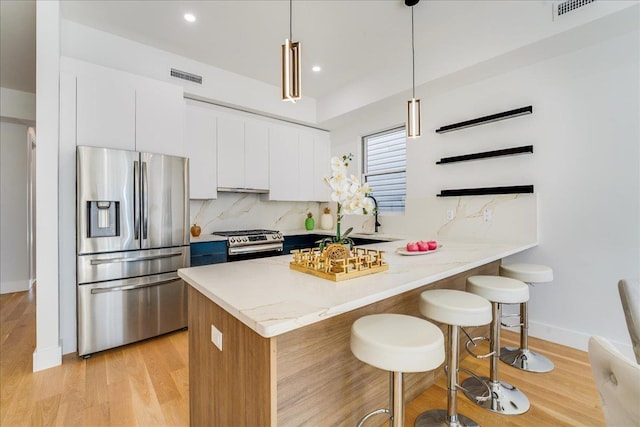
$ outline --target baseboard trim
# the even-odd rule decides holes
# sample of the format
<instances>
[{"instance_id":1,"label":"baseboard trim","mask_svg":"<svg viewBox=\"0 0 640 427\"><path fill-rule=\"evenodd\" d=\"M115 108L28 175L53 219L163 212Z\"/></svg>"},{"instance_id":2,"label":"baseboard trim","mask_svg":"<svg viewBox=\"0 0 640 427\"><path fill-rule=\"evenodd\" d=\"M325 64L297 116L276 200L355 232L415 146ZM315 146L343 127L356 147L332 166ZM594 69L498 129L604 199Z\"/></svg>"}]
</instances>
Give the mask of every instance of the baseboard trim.
<instances>
[{"instance_id":1,"label":"baseboard trim","mask_svg":"<svg viewBox=\"0 0 640 427\"><path fill-rule=\"evenodd\" d=\"M28 291L31 287L30 281L27 279L22 280L10 281L0 282L0 294L4 294L17 292Z\"/></svg>"},{"instance_id":2,"label":"baseboard trim","mask_svg":"<svg viewBox=\"0 0 640 427\"><path fill-rule=\"evenodd\" d=\"M42 370L61 365L62 363L62 348L59 344L58 346L41 349L36 348L33 354L33 372L41 371Z\"/></svg>"},{"instance_id":3,"label":"baseboard trim","mask_svg":"<svg viewBox=\"0 0 640 427\"><path fill-rule=\"evenodd\" d=\"M586 352L588 349L588 343L589 339L592 334L571 330L551 325L533 321L529 321L529 336L546 340L547 341L571 347ZM631 344L621 342L605 337L608 340L623 354L631 360L635 360L635 358ZM519 328L505 328L515 332L519 332Z\"/></svg>"}]
</instances>

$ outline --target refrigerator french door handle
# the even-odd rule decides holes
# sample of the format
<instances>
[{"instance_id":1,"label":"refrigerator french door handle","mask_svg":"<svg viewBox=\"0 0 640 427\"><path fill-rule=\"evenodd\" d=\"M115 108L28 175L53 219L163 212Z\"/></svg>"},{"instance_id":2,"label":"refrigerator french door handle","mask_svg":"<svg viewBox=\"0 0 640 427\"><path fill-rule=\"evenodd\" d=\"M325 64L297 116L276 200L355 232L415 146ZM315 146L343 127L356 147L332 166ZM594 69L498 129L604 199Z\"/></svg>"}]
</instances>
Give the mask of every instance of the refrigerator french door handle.
<instances>
[{"instance_id":1,"label":"refrigerator french door handle","mask_svg":"<svg viewBox=\"0 0 640 427\"><path fill-rule=\"evenodd\" d=\"M142 236L143 240L146 240L148 235L148 183L147 162L142 162L142 205L143 225Z\"/></svg>"},{"instance_id":2,"label":"refrigerator french door handle","mask_svg":"<svg viewBox=\"0 0 640 427\"><path fill-rule=\"evenodd\" d=\"M140 205L139 182L140 171L139 170L139 162L134 160L134 176L133 185L134 201L133 205L134 215L134 239L139 241L140 219Z\"/></svg>"},{"instance_id":3,"label":"refrigerator french door handle","mask_svg":"<svg viewBox=\"0 0 640 427\"><path fill-rule=\"evenodd\" d=\"M112 292L125 291L141 289L151 287L158 286L169 283L173 282L180 278L176 275L174 278L157 282L135 285L129 285L114 287L101 288L97 288L91 289L91 294L96 294Z\"/></svg>"},{"instance_id":4,"label":"refrigerator french door handle","mask_svg":"<svg viewBox=\"0 0 640 427\"><path fill-rule=\"evenodd\" d=\"M176 253L148 256L144 257L124 258L97 259L92 259L90 262L91 265L98 265L112 263L123 263L132 262L147 261L161 259L170 258L183 255L182 251Z\"/></svg>"}]
</instances>

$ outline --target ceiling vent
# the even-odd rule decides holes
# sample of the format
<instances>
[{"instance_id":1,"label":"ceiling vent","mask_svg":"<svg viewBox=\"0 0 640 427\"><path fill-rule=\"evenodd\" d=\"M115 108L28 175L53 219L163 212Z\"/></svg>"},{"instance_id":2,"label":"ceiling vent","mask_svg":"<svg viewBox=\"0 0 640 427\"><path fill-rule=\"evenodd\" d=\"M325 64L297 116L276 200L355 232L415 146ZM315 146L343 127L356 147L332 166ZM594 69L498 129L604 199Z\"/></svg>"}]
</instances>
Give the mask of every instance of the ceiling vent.
<instances>
[{"instance_id":1,"label":"ceiling vent","mask_svg":"<svg viewBox=\"0 0 640 427\"><path fill-rule=\"evenodd\" d=\"M202 80L203 80L202 76L200 76L172 68L170 74L173 77L199 84L202 84Z\"/></svg>"},{"instance_id":2,"label":"ceiling vent","mask_svg":"<svg viewBox=\"0 0 640 427\"><path fill-rule=\"evenodd\" d=\"M559 17L565 14L573 11L595 1L596 0L568 0L561 3L554 4L554 17Z\"/></svg>"}]
</instances>

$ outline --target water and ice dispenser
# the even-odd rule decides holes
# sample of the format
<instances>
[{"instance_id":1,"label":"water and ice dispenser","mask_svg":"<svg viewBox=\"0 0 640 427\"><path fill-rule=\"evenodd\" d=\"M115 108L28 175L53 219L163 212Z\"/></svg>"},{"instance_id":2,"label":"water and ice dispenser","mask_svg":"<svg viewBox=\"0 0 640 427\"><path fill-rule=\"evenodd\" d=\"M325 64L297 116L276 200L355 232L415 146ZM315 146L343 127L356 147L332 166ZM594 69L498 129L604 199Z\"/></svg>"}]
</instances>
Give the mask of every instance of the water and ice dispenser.
<instances>
[{"instance_id":1,"label":"water and ice dispenser","mask_svg":"<svg viewBox=\"0 0 640 427\"><path fill-rule=\"evenodd\" d=\"M120 235L120 228L119 201L87 201L87 207L88 213L87 218L88 224L87 231L88 237L114 237Z\"/></svg>"}]
</instances>

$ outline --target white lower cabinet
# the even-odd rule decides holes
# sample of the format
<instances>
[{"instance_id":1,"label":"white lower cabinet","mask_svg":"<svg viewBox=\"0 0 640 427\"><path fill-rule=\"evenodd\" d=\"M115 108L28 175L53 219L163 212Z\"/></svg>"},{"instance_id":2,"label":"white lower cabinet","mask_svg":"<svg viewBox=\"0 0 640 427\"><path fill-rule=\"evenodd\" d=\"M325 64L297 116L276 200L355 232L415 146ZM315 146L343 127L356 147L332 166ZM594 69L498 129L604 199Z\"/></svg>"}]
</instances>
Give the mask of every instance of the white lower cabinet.
<instances>
[{"instance_id":1,"label":"white lower cabinet","mask_svg":"<svg viewBox=\"0 0 640 427\"><path fill-rule=\"evenodd\" d=\"M185 156L189 158L190 182L190 199L217 199L217 118L215 112L205 106L207 105L201 102L186 100L184 148Z\"/></svg>"}]
</instances>

